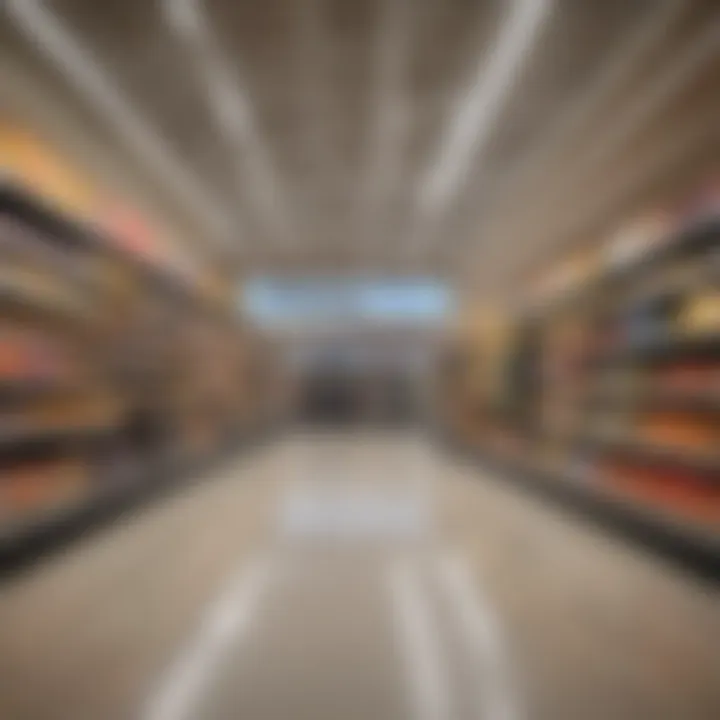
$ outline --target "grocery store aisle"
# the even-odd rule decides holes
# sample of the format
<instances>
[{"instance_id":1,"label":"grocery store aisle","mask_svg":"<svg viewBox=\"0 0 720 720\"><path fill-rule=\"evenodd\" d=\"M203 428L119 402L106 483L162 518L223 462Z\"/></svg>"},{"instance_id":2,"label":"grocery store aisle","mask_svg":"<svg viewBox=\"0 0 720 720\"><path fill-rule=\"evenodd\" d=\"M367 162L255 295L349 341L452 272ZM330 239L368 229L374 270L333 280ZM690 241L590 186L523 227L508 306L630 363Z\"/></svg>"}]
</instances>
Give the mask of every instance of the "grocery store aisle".
<instances>
[{"instance_id":1,"label":"grocery store aisle","mask_svg":"<svg viewBox=\"0 0 720 720\"><path fill-rule=\"evenodd\" d=\"M0 718L11 720L160 720L242 718L438 720L541 718L709 720L720 716L720 620L716 595L640 550L569 517L432 448L422 437L406 433L351 433L299 436L253 451L202 481L63 552L0 589Z\"/></svg>"}]
</instances>

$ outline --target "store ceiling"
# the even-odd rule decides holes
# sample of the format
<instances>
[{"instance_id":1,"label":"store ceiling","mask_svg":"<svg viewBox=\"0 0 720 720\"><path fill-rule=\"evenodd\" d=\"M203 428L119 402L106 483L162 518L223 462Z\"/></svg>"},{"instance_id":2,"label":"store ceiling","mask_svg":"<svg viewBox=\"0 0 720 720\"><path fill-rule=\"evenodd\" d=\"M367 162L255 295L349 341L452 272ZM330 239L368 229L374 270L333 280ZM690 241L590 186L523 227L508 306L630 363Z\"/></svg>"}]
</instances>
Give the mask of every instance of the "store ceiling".
<instances>
[{"instance_id":1,"label":"store ceiling","mask_svg":"<svg viewBox=\"0 0 720 720\"><path fill-rule=\"evenodd\" d=\"M94 111L132 160L138 174L163 187L182 211L195 215L204 247L257 271L320 271L447 272L483 291L513 290L534 271L577 243L594 241L631 212L671 195L720 157L720 4L713 0L554 0L157 0L7 0L8 26L30 45L72 97Z\"/></svg>"}]
</instances>

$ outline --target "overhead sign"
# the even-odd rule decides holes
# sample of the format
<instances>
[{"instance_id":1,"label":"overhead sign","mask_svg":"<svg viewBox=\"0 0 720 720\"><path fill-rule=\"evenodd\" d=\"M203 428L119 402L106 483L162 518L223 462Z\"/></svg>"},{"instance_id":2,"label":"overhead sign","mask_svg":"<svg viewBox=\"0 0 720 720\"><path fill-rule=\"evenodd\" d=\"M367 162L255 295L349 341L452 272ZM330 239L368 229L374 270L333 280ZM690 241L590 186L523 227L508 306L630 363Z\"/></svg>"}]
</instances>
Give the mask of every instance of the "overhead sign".
<instances>
[{"instance_id":1,"label":"overhead sign","mask_svg":"<svg viewBox=\"0 0 720 720\"><path fill-rule=\"evenodd\" d=\"M454 303L452 293L443 282L430 278L291 278L260 277L246 282L243 287L240 300L244 311L254 320L265 326L318 326L341 323L368 323L435 324L444 320L451 311Z\"/></svg>"}]
</instances>

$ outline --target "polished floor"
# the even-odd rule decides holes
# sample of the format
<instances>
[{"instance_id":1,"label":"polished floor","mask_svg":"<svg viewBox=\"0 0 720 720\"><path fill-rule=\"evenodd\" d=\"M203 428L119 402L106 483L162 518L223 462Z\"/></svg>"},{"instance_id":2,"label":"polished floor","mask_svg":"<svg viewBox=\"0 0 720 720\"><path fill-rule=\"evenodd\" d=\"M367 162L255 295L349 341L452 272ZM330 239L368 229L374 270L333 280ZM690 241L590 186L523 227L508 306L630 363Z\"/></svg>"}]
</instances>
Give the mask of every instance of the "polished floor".
<instances>
[{"instance_id":1,"label":"polished floor","mask_svg":"<svg viewBox=\"0 0 720 720\"><path fill-rule=\"evenodd\" d=\"M626 541L592 527L447 454L414 433L303 434L247 452L225 468L61 551L0 588L0 719L5 720L463 720L717 720L720 716L720 604L717 592Z\"/></svg>"}]
</instances>

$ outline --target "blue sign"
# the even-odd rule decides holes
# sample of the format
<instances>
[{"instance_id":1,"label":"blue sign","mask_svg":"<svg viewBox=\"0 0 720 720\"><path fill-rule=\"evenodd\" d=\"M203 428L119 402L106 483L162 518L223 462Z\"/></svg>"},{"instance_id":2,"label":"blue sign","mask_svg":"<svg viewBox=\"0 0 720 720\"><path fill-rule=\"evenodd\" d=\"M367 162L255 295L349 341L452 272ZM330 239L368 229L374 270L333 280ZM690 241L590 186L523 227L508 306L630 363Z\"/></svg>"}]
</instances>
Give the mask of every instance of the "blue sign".
<instances>
[{"instance_id":1,"label":"blue sign","mask_svg":"<svg viewBox=\"0 0 720 720\"><path fill-rule=\"evenodd\" d=\"M266 325L330 322L358 322L436 324L446 318L453 308L453 294L444 282L431 278L396 278L388 279L292 278L258 277L247 282L244 287L241 300L244 311L256 322Z\"/></svg>"}]
</instances>

